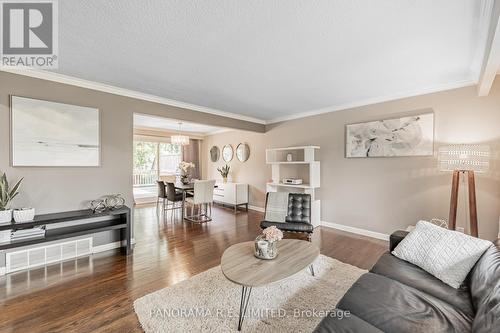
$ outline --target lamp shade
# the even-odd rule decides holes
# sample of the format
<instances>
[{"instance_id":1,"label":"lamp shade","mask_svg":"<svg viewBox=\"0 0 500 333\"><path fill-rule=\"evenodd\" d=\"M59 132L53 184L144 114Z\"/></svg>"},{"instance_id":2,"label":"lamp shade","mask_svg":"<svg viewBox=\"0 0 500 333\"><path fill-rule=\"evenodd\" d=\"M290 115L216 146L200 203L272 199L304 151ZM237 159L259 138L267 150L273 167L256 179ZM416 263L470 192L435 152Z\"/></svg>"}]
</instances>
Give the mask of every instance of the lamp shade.
<instances>
[{"instance_id":1,"label":"lamp shade","mask_svg":"<svg viewBox=\"0 0 500 333\"><path fill-rule=\"evenodd\" d=\"M442 171L474 171L479 173L488 171L489 167L490 153L490 148L486 145L472 145L465 144L461 145L453 145L443 146L439 148L439 154L438 158L439 168Z\"/></svg>"}]
</instances>

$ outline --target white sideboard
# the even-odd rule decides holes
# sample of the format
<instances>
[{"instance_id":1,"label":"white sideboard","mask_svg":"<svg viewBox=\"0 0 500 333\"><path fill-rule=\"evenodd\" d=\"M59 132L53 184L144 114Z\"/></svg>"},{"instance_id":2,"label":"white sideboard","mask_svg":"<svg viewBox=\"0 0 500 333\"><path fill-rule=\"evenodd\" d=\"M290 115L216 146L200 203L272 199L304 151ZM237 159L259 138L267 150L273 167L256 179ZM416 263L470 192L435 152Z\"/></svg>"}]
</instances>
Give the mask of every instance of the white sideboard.
<instances>
[{"instance_id":1,"label":"white sideboard","mask_svg":"<svg viewBox=\"0 0 500 333\"><path fill-rule=\"evenodd\" d=\"M234 211L236 214L238 206L245 205L247 212L248 210L248 184L242 183L235 183L229 182L225 183L221 182L217 182L216 185L217 186L214 190L214 194L213 198L214 202L223 204L224 205L230 205L234 207Z\"/></svg>"}]
</instances>

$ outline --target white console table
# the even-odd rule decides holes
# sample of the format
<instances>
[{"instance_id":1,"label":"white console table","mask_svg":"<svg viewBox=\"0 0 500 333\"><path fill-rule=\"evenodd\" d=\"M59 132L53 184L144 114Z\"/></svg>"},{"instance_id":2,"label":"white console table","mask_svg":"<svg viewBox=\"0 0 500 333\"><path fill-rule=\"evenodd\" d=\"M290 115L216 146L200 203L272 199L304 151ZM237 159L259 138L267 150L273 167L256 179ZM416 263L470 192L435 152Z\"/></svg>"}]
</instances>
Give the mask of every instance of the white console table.
<instances>
[{"instance_id":1,"label":"white console table","mask_svg":"<svg viewBox=\"0 0 500 333\"><path fill-rule=\"evenodd\" d=\"M236 213L239 206L245 205L248 212L248 184L242 183L235 183L229 182L225 183L221 182L217 182L216 185L217 186L214 190L213 201L225 205L229 205L234 207L234 212Z\"/></svg>"}]
</instances>

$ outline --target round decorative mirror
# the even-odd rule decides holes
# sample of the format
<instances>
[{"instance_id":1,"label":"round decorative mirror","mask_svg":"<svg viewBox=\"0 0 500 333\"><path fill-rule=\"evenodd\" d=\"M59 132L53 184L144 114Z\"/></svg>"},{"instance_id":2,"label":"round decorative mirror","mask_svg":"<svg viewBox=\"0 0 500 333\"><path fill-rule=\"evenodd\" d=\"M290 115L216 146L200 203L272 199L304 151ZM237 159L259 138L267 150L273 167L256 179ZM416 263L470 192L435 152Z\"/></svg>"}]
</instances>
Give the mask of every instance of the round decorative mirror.
<instances>
[{"instance_id":1,"label":"round decorative mirror","mask_svg":"<svg viewBox=\"0 0 500 333\"><path fill-rule=\"evenodd\" d=\"M231 145L225 145L222 150L222 156L225 162L228 162L232 160L234 151Z\"/></svg>"},{"instance_id":2,"label":"round decorative mirror","mask_svg":"<svg viewBox=\"0 0 500 333\"><path fill-rule=\"evenodd\" d=\"M240 143L237 147L236 151L236 155L239 161L244 162L248 160L250 153L250 149L247 143Z\"/></svg>"},{"instance_id":3,"label":"round decorative mirror","mask_svg":"<svg viewBox=\"0 0 500 333\"><path fill-rule=\"evenodd\" d=\"M218 146L212 146L212 148L210 150L210 158L212 162L217 162L219 160L220 154L220 150Z\"/></svg>"}]
</instances>

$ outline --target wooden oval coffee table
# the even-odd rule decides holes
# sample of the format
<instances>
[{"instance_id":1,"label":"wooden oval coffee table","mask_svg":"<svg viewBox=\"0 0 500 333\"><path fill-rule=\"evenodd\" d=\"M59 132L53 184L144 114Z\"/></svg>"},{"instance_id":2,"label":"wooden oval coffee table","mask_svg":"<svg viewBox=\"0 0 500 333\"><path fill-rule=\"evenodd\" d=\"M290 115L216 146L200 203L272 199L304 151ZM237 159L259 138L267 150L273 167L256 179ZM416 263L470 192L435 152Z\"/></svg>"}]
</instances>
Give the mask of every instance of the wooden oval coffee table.
<instances>
[{"instance_id":1,"label":"wooden oval coffee table","mask_svg":"<svg viewBox=\"0 0 500 333\"><path fill-rule=\"evenodd\" d=\"M254 241L239 243L234 245L225 250L221 259L221 268L225 277L231 281L242 286L239 315L238 330L241 330L250 297L252 287L256 287L261 286L287 278L295 274L308 267L314 277L314 270L312 264L319 254L319 249L311 243L306 241L290 239L285 239L278 242L278 256L272 260L265 260L254 257Z\"/></svg>"}]
</instances>

